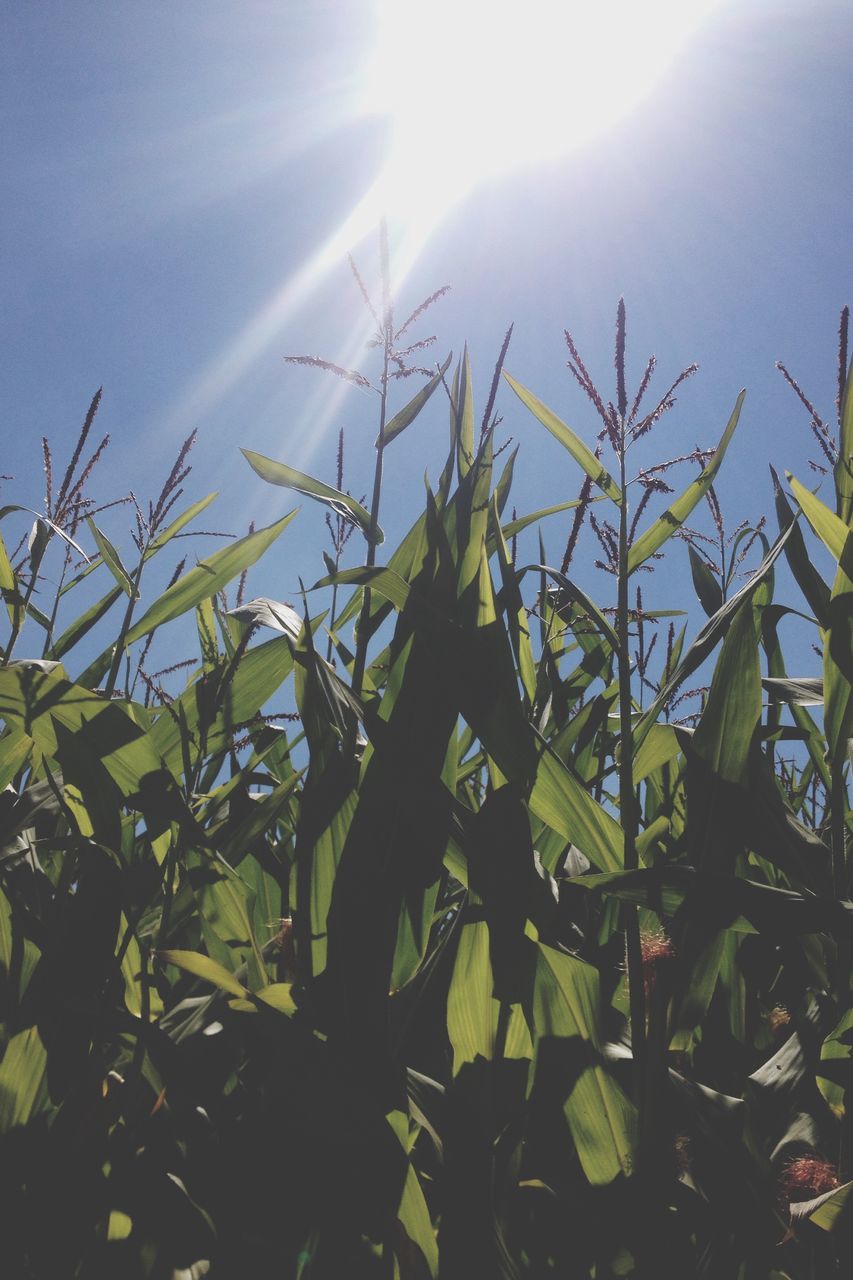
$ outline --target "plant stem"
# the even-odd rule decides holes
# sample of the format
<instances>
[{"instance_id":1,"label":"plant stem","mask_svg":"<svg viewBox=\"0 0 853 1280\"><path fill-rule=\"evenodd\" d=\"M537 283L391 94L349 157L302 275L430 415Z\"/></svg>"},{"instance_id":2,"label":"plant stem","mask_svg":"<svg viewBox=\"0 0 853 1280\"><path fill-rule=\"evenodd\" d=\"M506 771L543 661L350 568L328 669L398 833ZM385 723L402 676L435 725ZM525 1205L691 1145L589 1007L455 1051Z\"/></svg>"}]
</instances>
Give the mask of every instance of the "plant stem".
<instances>
[{"instance_id":1,"label":"plant stem","mask_svg":"<svg viewBox=\"0 0 853 1280\"><path fill-rule=\"evenodd\" d=\"M623 499L620 507L617 618L620 731L619 790L621 826L623 830L625 871L638 869L637 834L637 820L633 778L633 741L629 630L628 575L628 511L626 477L626 445L624 416L620 420L619 448L620 484ZM637 908L628 904L625 909L626 950L629 991L631 1035L634 1064L635 1099L641 1113L644 1090L645 1005L639 923Z\"/></svg>"},{"instance_id":2,"label":"plant stem","mask_svg":"<svg viewBox=\"0 0 853 1280\"><path fill-rule=\"evenodd\" d=\"M133 590L129 598L125 613L117 640L105 688L105 696L110 699L114 690L124 650L125 638L130 628L135 607L140 594L139 589L148 546L147 543L140 555L139 561L133 579Z\"/></svg>"},{"instance_id":3,"label":"plant stem","mask_svg":"<svg viewBox=\"0 0 853 1280\"><path fill-rule=\"evenodd\" d=\"M383 220L380 226L380 248L383 297L383 372L381 386L379 428L376 449L376 459L365 565L368 569L374 567L376 554L376 536L379 520L388 396L388 378L393 337L393 323L390 296L390 288L387 225ZM352 687L357 699L361 696L366 661L371 595L369 588L365 586L358 625Z\"/></svg>"}]
</instances>

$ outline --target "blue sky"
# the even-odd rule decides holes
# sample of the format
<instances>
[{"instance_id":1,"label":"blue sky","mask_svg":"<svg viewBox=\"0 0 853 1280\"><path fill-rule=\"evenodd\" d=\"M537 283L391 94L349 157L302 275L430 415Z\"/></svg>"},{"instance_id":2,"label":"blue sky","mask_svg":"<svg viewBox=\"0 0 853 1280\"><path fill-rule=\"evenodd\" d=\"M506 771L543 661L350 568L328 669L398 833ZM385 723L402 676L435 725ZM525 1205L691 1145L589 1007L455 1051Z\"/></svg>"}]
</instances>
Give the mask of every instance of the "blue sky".
<instances>
[{"instance_id":1,"label":"blue sky","mask_svg":"<svg viewBox=\"0 0 853 1280\"><path fill-rule=\"evenodd\" d=\"M221 489L213 525L240 533L289 509L288 495L255 479L237 451L242 444L334 480L335 432L347 427L348 484L357 495L369 490L376 411L373 397L282 361L284 353L316 353L375 372L362 348L361 304L343 254L311 288L305 272L377 174L389 139L386 122L353 115L373 36L367 3L206 0L13 4L6 0L0 66L4 165L3 236L2 471L16 476L2 498L40 506L42 434L65 460L94 389L105 385L99 425L113 440L95 492L156 494L184 435L199 427L191 496ZM427 318L421 333L438 333L441 354L469 343L481 404L504 330L516 323L507 367L587 438L595 437L591 411L565 369L564 327L570 327L594 376L611 388L613 316L620 294L628 302L630 369L637 380L651 351L658 355L660 384L693 359L702 367L653 441L656 458L716 442L741 386L748 387L746 408L718 487L731 525L772 509L768 461L807 480L811 444L806 416L773 366L785 360L828 420L834 420L836 326L841 306L853 296L850 261L853 173L849 161L853 8L842 0L733 0L723 5L637 108L605 133L539 169L516 169L476 187L436 228L399 289L402 311L445 282L454 287ZM573 463L505 391L501 432L522 445L513 497L519 513L575 496L580 478ZM382 522L392 537L403 532L422 503L422 473L437 475L446 443L445 414L436 404L389 452ZM284 536L275 562L255 572L254 591L292 599L299 574L309 581L321 574L322 513L303 501L303 514ZM683 580L687 552L675 546L670 576L656 584L656 604L667 607L669 584ZM376 278L376 245L371 239L354 249L368 282ZM559 561L566 530L557 519L544 529L551 560ZM120 544L125 519L119 511L108 527ZM392 224L392 239L399 245L406 228Z\"/></svg>"}]
</instances>

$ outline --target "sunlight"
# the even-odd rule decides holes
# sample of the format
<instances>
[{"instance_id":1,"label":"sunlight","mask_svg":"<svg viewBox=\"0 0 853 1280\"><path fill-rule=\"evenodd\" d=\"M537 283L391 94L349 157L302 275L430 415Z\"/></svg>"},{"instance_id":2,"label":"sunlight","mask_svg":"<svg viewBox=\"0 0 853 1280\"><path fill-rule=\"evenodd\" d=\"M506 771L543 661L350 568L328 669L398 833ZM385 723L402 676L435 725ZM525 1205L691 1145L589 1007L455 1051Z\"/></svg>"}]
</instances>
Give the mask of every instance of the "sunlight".
<instances>
[{"instance_id":1,"label":"sunlight","mask_svg":"<svg viewBox=\"0 0 853 1280\"><path fill-rule=\"evenodd\" d=\"M435 220L479 181L512 168L550 161L605 130L635 106L668 68L688 38L720 0L609 0L608 4L570 0L434 0L428 6L411 0L376 0L377 43L366 77L364 110L391 117L393 132L391 154L382 180L387 211L425 224Z\"/></svg>"},{"instance_id":2,"label":"sunlight","mask_svg":"<svg viewBox=\"0 0 853 1280\"><path fill-rule=\"evenodd\" d=\"M726 0L609 0L608 4L574 0L432 0L428 6L413 0L372 0L376 16L375 46L362 74L363 88L356 114L385 116L391 122L391 142L386 164L342 223L292 277L276 288L229 344L210 363L167 414L166 427L175 431L197 421L221 401L273 344L331 271L339 269L347 253L373 233L385 215L393 225L395 289L400 287L440 220L481 181L512 169L523 169L551 162L611 127L648 93L704 19ZM313 441L323 438L315 424Z\"/></svg>"},{"instance_id":3,"label":"sunlight","mask_svg":"<svg viewBox=\"0 0 853 1280\"><path fill-rule=\"evenodd\" d=\"M162 430L171 435L187 430L214 409L282 335L285 328L330 273L344 268L347 253L374 234L386 210L388 192L384 176L369 189L343 222L296 274L277 287L229 344L219 351L165 415ZM423 218L409 221L402 229L394 254L394 284L398 289L416 262L431 228ZM322 424L315 416L302 456L290 460L297 465L305 465L321 443L338 401L325 394ZM358 362L370 333L366 323L363 332L353 336L352 349L336 354L336 361L346 366ZM298 432L299 439L306 440L305 433Z\"/></svg>"}]
</instances>

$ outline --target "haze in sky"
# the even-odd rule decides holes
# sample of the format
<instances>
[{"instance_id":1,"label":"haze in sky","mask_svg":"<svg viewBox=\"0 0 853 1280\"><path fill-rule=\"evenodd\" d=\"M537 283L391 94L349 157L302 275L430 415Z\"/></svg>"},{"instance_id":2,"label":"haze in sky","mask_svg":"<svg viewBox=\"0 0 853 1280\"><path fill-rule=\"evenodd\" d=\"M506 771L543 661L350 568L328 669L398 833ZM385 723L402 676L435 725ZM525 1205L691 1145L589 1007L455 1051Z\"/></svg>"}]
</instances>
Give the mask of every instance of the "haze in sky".
<instances>
[{"instance_id":1,"label":"haze in sky","mask_svg":"<svg viewBox=\"0 0 853 1280\"><path fill-rule=\"evenodd\" d=\"M337 429L347 430L347 486L358 496L368 489L376 424L376 395L282 361L284 354L314 353L375 376L370 320L345 258L351 248L370 289L379 278L374 220L387 207L400 314L445 283L454 287L423 319L415 337L438 335L430 361L469 345L481 405L504 331L515 325L506 367L592 442L596 429L591 410L566 370L565 327L572 331L595 378L610 389L615 304L627 298L629 364L637 381L655 351L661 391L686 363L701 364L652 448L677 453L717 442L741 386L748 387L747 405L718 486L732 525L773 510L768 461L816 484L807 417L773 366L781 358L832 421L837 313L853 294L850 251L853 180L849 158L853 10L845 0L727 0L695 6L642 6L648 20L621 45L616 36L639 6L608 6L609 27L593 20L605 7L536 4L472 6L467 57L444 58L461 41L460 6L398 4L394 45L379 24L388 5L360 0L185 0L181 2L5 4L0 69L4 154L2 388L4 497L40 507L42 435L66 457L95 388L105 385L99 426L113 436L97 489L155 494L184 436L199 428L192 495L221 489L214 527L240 533L294 505L248 472L239 444L333 479ZM499 437L521 445L512 499L520 513L573 497L581 479L574 464L506 391ZM446 415L437 400L389 453L382 522L392 538L406 530L422 500L424 471L437 476L446 446ZM308 508L287 534L266 593L292 599L299 575L319 577L322 513ZM567 532L557 518L543 530L557 561ZM671 551L676 577L686 572L686 551ZM118 541L125 517L119 510L108 525ZM398 387L401 403L416 390L411 380Z\"/></svg>"}]
</instances>

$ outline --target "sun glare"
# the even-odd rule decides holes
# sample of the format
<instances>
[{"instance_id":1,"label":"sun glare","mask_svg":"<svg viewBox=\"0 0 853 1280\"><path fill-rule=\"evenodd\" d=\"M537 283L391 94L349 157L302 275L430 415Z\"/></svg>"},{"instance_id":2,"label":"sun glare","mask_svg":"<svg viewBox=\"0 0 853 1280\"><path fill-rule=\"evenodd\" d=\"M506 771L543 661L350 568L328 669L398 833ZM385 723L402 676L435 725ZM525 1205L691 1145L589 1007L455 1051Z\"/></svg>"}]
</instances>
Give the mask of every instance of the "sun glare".
<instances>
[{"instance_id":1,"label":"sun glare","mask_svg":"<svg viewBox=\"0 0 853 1280\"><path fill-rule=\"evenodd\" d=\"M376 0L377 41L366 79L365 110L389 116L394 136L383 182L386 205L406 215L432 219L483 179L515 167L550 161L608 128L636 104L674 60L687 39L720 0L429 0Z\"/></svg>"}]
</instances>

